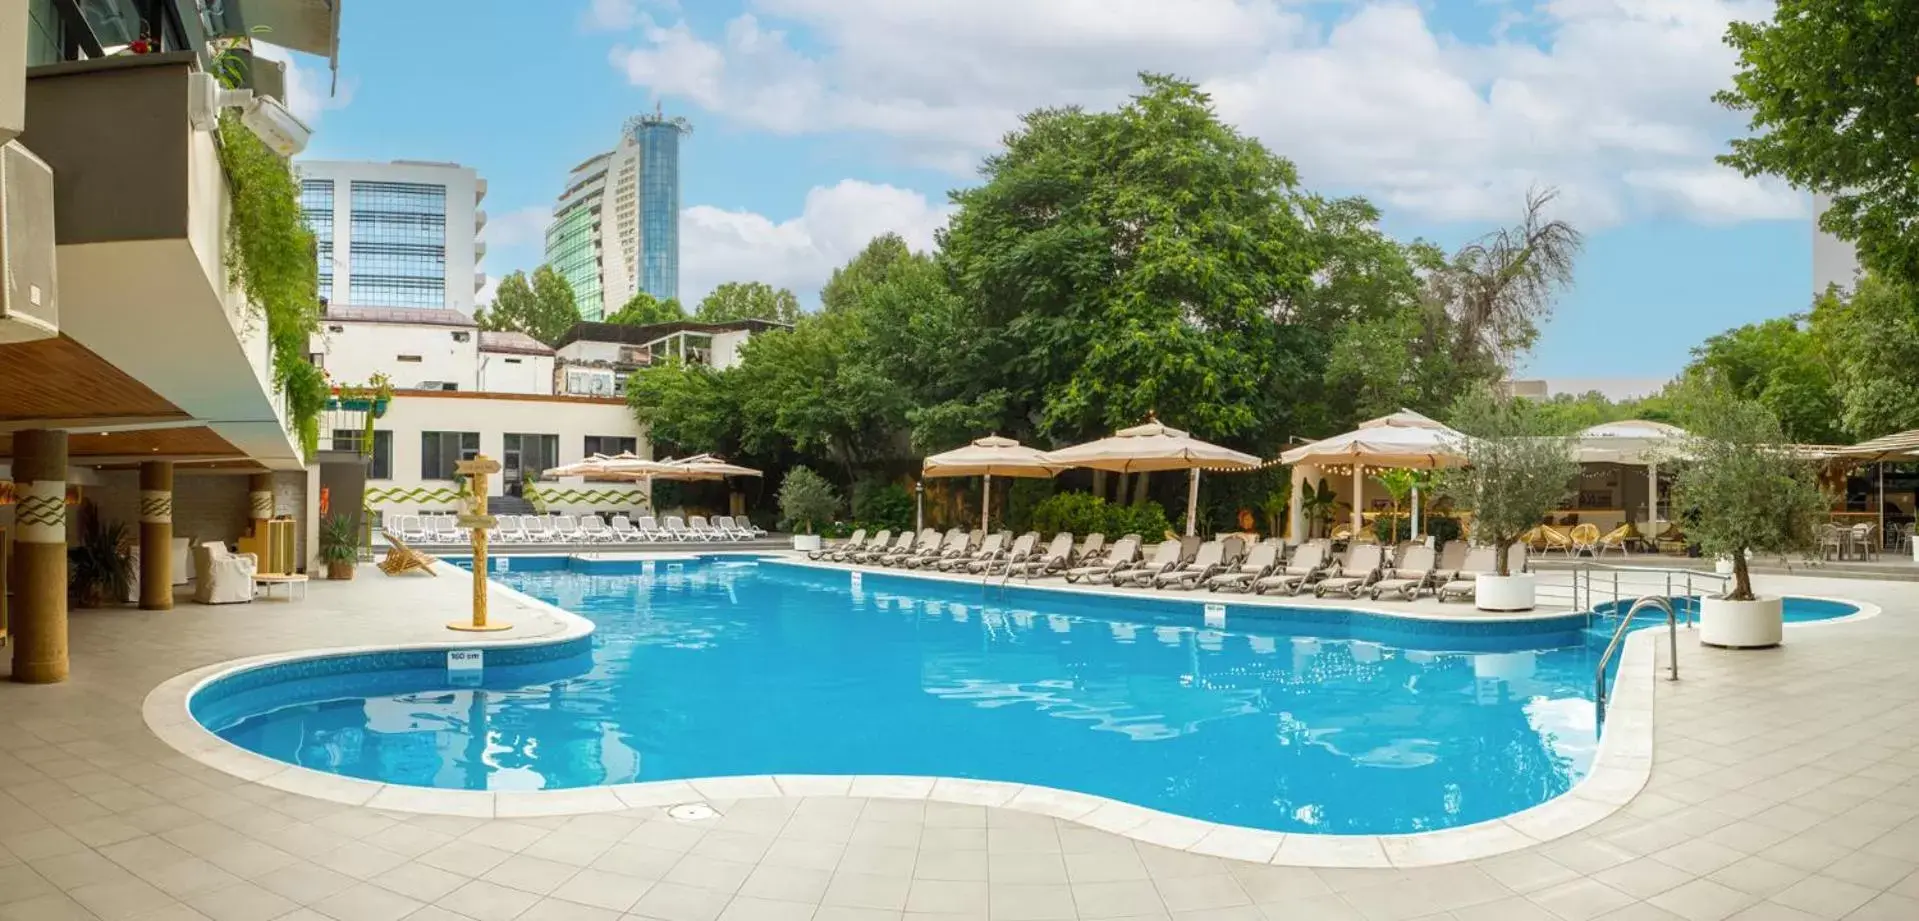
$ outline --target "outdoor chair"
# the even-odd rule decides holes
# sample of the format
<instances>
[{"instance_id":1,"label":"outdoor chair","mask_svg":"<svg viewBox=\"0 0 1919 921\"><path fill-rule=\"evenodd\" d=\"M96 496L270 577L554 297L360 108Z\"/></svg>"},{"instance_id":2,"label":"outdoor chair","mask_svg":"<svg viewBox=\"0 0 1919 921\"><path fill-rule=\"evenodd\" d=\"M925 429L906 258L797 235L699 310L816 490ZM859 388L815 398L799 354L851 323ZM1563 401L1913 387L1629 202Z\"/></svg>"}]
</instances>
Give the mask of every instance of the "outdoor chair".
<instances>
[{"instance_id":1,"label":"outdoor chair","mask_svg":"<svg viewBox=\"0 0 1919 921\"><path fill-rule=\"evenodd\" d=\"M1070 563L1073 554L1074 538L1070 532L1061 532L1055 536L1045 549L1034 557L1024 562L1013 564L1008 570L1013 574L1023 576L1028 579L1054 575L1063 572Z\"/></svg>"},{"instance_id":2,"label":"outdoor chair","mask_svg":"<svg viewBox=\"0 0 1919 921\"><path fill-rule=\"evenodd\" d=\"M1107 581L1112 585L1148 584L1161 573L1173 570L1185 563L1188 559L1182 551L1182 541L1168 538L1157 545L1151 557L1138 565L1109 574Z\"/></svg>"},{"instance_id":3,"label":"outdoor chair","mask_svg":"<svg viewBox=\"0 0 1919 921\"><path fill-rule=\"evenodd\" d=\"M678 516L666 516L663 523L663 530L669 539L683 542L704 539L690 531L685 520Z\"/></svg>"},{"instance_id":4,"label":"outdoor chair","mask_svg":"<svg viewBox=\"0 0 1919 921\"><path fill-rule=\"evenodd\" d=\"M963 528L951 528L943 535L938 545L908 557L903 563L906 568L919 569L932 567L942 560L964 552L969 540L968 534Z\"/></svg>"},{"instance_id":5,"label":"outdoor chair","mask_svg":"<svg viewBox=\"0 0 1919 921\"><path fill-rule=\"evenodd\" d=\"M1596 525L1589 523L1583 523L1573 526L1568 535L1571 542L1571 555L1578 555L1597 556L1599 543L1602 537Z\"/></svg>"},{"instance_id":6,"label":"outdoor chair","mask_svg":"<svg viewBox=\"0 0 1919 921\"><path fill-rule=\"evenodd\" d=\"M1624 524L1601 536L1594 546L1594 557L1601 557L1609 550L1617 551L1622 555L1628 555L1628 542L1633 538L1634 532L1633 525L1629 524Z\"/></svg>"},{"instance_id":7,"label":"outdoor chair","mask_svg":"<svg viewBox=\"0 0 1919 921\"><path fill-rule=\"evenodd\" d=\"M943 571L957 571L970 567L973 563L989 560L1003 552L1009 536L1006 532L996 532L985 536L979 546L971 551L937 561L933 564L933 568Z\"/></svg>"},{"instance_id":8,"label":"outdoor chair","mask_svg":"<svg viewBox=\"0 0 1919 921\"><path fill-rule=\"evenodd\" d=\"M936 552L944 537L939 531L929 528L921 531L906 546L887 553L876 561L881 565L891 567L903 565L907 560L929 551Z\"/></svg>"},{"instance_id":9,"label":"outdoor chair","mask_svg":"<svg viewBox=\"0 0 1919 921\"><path fill-rule=\"evenodd\" d=\"M1227 552L1226 541L1215 540L1201 543L1191 561L1174 569L1156 574L1151 580L1151 585L1156 588L1174 587L1189 590L1195 588L1202 582L1223 570Z\"/></svg>"},{"instance_id":10,"label":"outdoor chair","mask_svg":"<svg viewBox=\"0 0 1919 921\"><path fill-rule=\"evenodd\" d=\"M1332 592L1339 592L1355 599L1359 597L1363 590L1379 579L1385 564L1385 548L1375 543L1354 546L1348 553L1348 560L1340 569L1338 575L1322 579L1314 587L1315 596L1322 598Z\"/></svg>"},{"instance_id":11,"label":"outdoor chair","mask_svg":"<svg viewBox=\"0 0 1919 921\"><path fill-rule=\"evenodd\" d=\"M1275 538L1262 541L1254 545L1239 562L1228 567L1205 580L1205 585L1209 591L1233 590L1243 592L1250 591L1254 581L1271 575L1278 567L1284 544L1280 539Z\"/></svg>"},{"instance_id":12,"label":"outdoor chair","mask_svg":"<svg viewBox=\"0 0 1919 921\"><path fill-rule=\"evenodd\" d=\"M1020 535L1013 543L1010 549L1000 556L970 563L967 568L969 572L980 573L990 575L1008 568L1014 564L1026 561L1033 553L1038 541L1038 532L1029 531Z\"/></svg>"},{"instance_id":13,"label":"outdoor chair","mask_svg":"<svg viewBox=\"0 0 1919 921\"><path fill-rule=\"evenodd\" d=\"M385 535L389 545L387 555L377 564L380 571L389 576L395 576L414 571L424 572L431 576L438 576L433 567L434 557L411 548L403 541L388 531Z\"/></svg>"},{"instance_id":14,"label":"outdoor chair","mask_svg":"<svg viewBox=\"0 0 1919 921\"><path fill-rule=\"evenodd\" d=\"M1270 589L1280 589L1294 595L1298 594L1324 573L1330 548L1329 542L1316 540L1301 546L1282 570L1270 575L1252 580L1252 591L1257 594L1264 594Z\"/></svg>"},{"instance_id":15,"label":"outdoor chair","mask_svg":"<svg viewBox=\"0 0 1919 921\"><path fill-rule=\"evenodd\" d=\"M659 523L654 516L641 516L636 523L636 530L645 541L662 541L674 539Z\"/></svg>"},{"instance_id":16,"label":"outdoor chair","mask_svg":"<svg viewBox=\"0 0 1919 921\"><path fill-rule=\"evenodd\" d=\"M551 529L555 540L560 542L577 543L584 542L586 538L574 516L570 515L555 515L551 521Z\"/></svg>"},{"instance_id":17,"label":"outdoor chair","mask_svg":"<svg viewBox=\"0 0 1919 921\"><path fill-rule=\"evenodd\" d=\"M1400 595L1403 600L1415 600L1422 591L1431 589L1436 560L1434 549L1423 545L1416 545L1407 549L1397 565L1392 568L1389 576L1374 583L1370 589L1370 596L1376 601L1389 592Z\"/></svg>"},{"instance_id":18,"label":"outdoor chair","mask_svg":"<svg viewBox=\"0 0 1919 921\"><path fill-rule=\"evenodd\" d=\"M1453 574L1450 580L1440 586L1435 593L1439 601L1472 599L1476 593L1476 579L1478 575L1495 573L1497 569L1496 549L1489 547L1474 547L1467 553L1461 568Z\"/></svg>"},{"instance_id":19,"label":"outdoor chair","mask_svg":"<svg viewBox=\"0 0 1919 921\"><path fill-rule=\"evenodd\" d=\"M1106 539L1103 533L1096 532L1088 536L1071 554L1071 562L1077 566L1081 561L1096 559L1104 552Z\"/></svg>"},{"instance_id":20,"label":"outdoor chair","mask_svg":"<svg viewBox=\"0 0 1919 921\"><path fill-rule=\"evenodd\" d=\"M396 516L396 531L407 539L419 542L424 542L430 539L430 535L421 516L408 514Z\"/></svg>"},{"instance_id":21,"label":"outdoor chair","mask_svg":"<svg viewBox=\"0 0 1919 921\"><path fill-rule=\"evenodd\" d=\"M497 525L495 529L500 540L507 543L523 543L529 540L522 521L519 516L507 515L497 516Z\"/></svg>"},{"instance_id":22,"label":"outdoor chair","mask_svg":"<svg viewBox=\"0 0 1919 921\"><path fill-rule=\"evenodd\" d=\"M1080 564L1066 570L1063 575L1070 584L1083 580L1094 582L1106 579L1115 572L1132 565L1137 559L1140 540L1139 535L1127 535L1119 540L1101 557L1081 560Z\"/></svg>"},{"instance_id":23,"label":"outdoor chair","mask_svg":"<svg viewBox=\"0 0 1919 921\"><path fill-rule=\"evenodd\" d=\"M613 539L623 542L636 542L644 539L643 535L634 525L631 519L627 515L614 515L610 523Z\"/></svg>"},{"instance_id":24,"label":"outdoor chair","mask_svg":"<svg viewBox=\"0 0 1919 921\"><path fill-rule=\"evenodd\" d=\"M710 542L723 539L722 535L710 525L706 517L702 516L689 516L685 522L686 530L696 539L703 541Z\"/></svg>"},{"instance_id":25,"label":"outdoor chair","mask_svg":"<svg viewBox=\"0 0 1919 921\"><path fill-rule=\"evenodd\" d=\"M254 577L257 572L257 558L251 553L236 554L229 551L223 542L207 541L194 549L195 584L194 599L201 604L249 603L254 600Z\"/></svg>"},{"instance_id":26,"label":"outdoor chair","mask_svg":"<svg viewBox=\"0 0 1919 921\"><path fill-rule=\"evenodd\" d=\"M835 554L858 549L864 544L867 534L865 528L858 528L845 541L831 545L824 545L820 548L808 552L808 559L813 560L820 560Z\"/></svg>"},{"instance_id":27,"label":"outdoor chair","mask_svg":"<svg viewBox=\"0 0 1919 921\"><path fill-rule=\"evenodd\" d=\"M1454 540L1442 544L1439 548L1433 574L1433 583L1440 584L1452 581L1463 566L1470 550L1470 546L1466 540Z\"/></svg>"},{"instance_id":28,"label":"outdoor chair","mask_svg":"<svg viewBox=\"0 0 1919 921\"><path fill-rule=\"evenodd\" d=\"M545 516L531 515L522 515L521 520L522 526L528 540L534 542L551 542L555 538L549 522Z\"/></svg>"},{"instance_id":29,"label":"outdoor chair","mask_svg":"<svg viewBox=\"0 0 1919 921\"><path fill-rule=\"evenodd\" d=\"M913 545L916 535L910 531L901 531L895 537L893 543L889 546L878 540L867 549L850 554L851 559L862 564L876 564L887 555L905 551Z\"/></svg>"},{"instance_id":30,"label":"outdoor chair","mask_svg":"<svg viewBox=\"0 0 1919 921\"><path fill-rule=\"evenodd\" d=\"M618 539L616 535L601 516L597 514L589 514L580 519L580 532L583 538L590 542L610 542Z\"/></svg>"}]
</instances>

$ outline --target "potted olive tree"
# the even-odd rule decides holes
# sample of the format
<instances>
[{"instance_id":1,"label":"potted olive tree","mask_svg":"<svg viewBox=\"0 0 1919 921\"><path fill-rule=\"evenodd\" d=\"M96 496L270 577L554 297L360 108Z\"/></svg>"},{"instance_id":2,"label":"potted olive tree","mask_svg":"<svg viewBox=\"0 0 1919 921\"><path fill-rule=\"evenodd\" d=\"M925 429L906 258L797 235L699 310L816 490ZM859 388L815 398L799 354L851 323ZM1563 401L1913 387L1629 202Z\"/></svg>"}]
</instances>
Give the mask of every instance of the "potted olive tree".
<instances>
[{"instance_id":1,"label":"potted olive tree","mask_svg":"<svg viewBox=\"0 0 1919 921\"><path fill-rule=\"evenodd\" d=\"M1475 606L1486 611L1522 611L1534 608L1536 595L1534 574L1509 571L1509 548L1571 495L1579 469L1570 438L1547 434L1515 400L1483 392L1462 401L1455 413L1455 427L1467 436L1456 447L1465 465L1444 472L1439 483L1457 506L1471 513L1471 534L1476 543L1496 548L1497 572L1476 576Z\"/></svg>"},{"instance_id":2,"label":"potted olive tree","mask_svg":"<svg viewBox=\"0 0 1919 921\"><path fill-rule=\"evenodd\" d=\"M815 526L830 521L840 504L839 497L826 479L804 466L790 470L782 483L778 497L782 515L789 528L794 529L793 546L795 550L819 550L822 543L821 538L814 530Z\"/></svg>"},{"instance_id":3,"label":"potted olive tree","mask_svg":"<svg viewBox=\"0 0 1919 921\"><path fill-rule=\"evenodd\" d=\"M1829 506L1818 485L1816 466L1783 446L1789 444L1776 417L1762 405L1715 391L1704 396L1688 416L1691 437L1685 446L1686 459L1674 483L1673 501L1688 537L1706 554L1731 562L1731 580L1723 594L1702 597L1699 623L1702 644L1739 648L1776 647L1783 639L1783 606L1780 597L1763 597L1753 592L1748 562L1751 553L1785 554L1813 547L1817 522Z\"/></svg>"}]
</instances>

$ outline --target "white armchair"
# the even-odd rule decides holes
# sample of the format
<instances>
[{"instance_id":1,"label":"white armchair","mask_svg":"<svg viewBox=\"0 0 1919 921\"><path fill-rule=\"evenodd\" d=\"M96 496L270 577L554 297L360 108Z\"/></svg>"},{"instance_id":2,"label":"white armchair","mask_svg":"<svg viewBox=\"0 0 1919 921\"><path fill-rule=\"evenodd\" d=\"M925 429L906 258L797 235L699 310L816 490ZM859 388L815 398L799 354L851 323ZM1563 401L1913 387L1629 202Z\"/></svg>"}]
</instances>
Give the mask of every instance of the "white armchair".
<instances>
[{"instance_id":1,"label":"white armchair","mask_svg":"<svg viewBox=\"0 0 1919 921\"><path fill-rule=\"evenodd\" d=\"M203 604L250 603L254 598L254 576L257 571L257 558L252 554L231 554L223 542L209 541L194 548L195 580L195 600Z\"/></svg>"}]
</instances>

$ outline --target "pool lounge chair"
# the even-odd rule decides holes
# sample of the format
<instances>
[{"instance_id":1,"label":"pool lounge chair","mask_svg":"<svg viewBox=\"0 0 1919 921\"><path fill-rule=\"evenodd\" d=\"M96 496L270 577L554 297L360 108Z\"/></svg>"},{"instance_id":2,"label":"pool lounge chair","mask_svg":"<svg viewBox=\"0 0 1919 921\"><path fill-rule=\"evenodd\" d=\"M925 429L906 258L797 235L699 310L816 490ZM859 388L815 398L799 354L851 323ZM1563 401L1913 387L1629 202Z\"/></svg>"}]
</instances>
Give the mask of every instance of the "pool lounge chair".
<instances>
[{"instance_id":1,"label":"pool lounge chair","mask_svg":"<svg viewBox=\"0 0 1919 921\"><path fill-rule=\"evenodd\" d=\"M944 538L938 531L929 528L920 531L916 537L904 547L885 554L876 560L878 564L891 567L901 566L909 559L930 551L936 551Z\"/></svg>"},{"instance_id":2,"label":"pool lounge chair","mask_svg":"<svg viewBox=\"0 0 1919 921\"><path fill-rule=\"evenodd\" d=\"M967 538L964 529L953 528L940 535L931 543L916 547L913 552L893 564L905 568L918 568L942 558L947 552L955 548L964 546Z\"/></svg>"},{"instance_id":3,"label":"pool lounge chair","mask_svg":"<svg viewBox=\"0 0 1919 921\"><path fill-rule=\"evenodd\" d=\"M1497 558L1495 549L1490 547L1473 547L1468 552L1459 570L1453 574L1450 580L1439 586L1435 593L1438 600L1442 602L1450 600L1471 600L1476 591L1476 577L1480 574L1489 574L1497 571Z\"/></svg>"},{"instance_id":4,"label":"pool lounge chair","mask_svg":"<svg viewBox=\"0 0 1919 921\"><path fill-rule=\"evenodd\" d=\"M1191 561L1175 569L1159 573L1153 577L1150 584L1156 588L1177 588L1189 590L1196 588L1203 581L1223 570L1228 551L1226 542L1218 539L1201 544Z\"/></svg>"},{"instance_id":5,"label":"pool lounge chair","mask_svg":"<svg viewBox=\"0 0 1919 921\"><path fill-rule=\"evenodd\" d=\"M1030 558L1038 541L1038 533L1030 531L1018 536L1007 550L996 556L970 562L966 566L967 571L989 575Z\"/></svg>"},{"instance_id":6,"label":"pool lounge chair","mask_svg":"<svg viewBox=\"0 0 1919 921\"><path fill-rule=\"evenodd\" d=\"M377 565L380 570L391 577L414 571L424 572L431 576L438 576L433 567L434 557L411 548L399 537L389 531L384 534L389 546L387 554ZM251 586L249 586L249 598L251 593Z\"/></svg>"},{"instance_id":7,"label":"pool lounge chair","mask_svg":"<svg viewBox=\"0 0 1919 921\"><path fill-rule=\"evenodd\" d=\"M590 514L580 518L580 532L584 540L589 542L602 543L616 541L617 537L608 525L604 518L597 514Z\"/></svg>"},{"instance_id":8,"label":"pool lounge chair","mask_svg":"<svg viewBox=\"0 0 1919 921\"><path fill-rule=\"evenodd\" d=\"M518 516L510 515L497 516L497 524L496 528L498 539L506 543L525 543L529 539L524 529L524 525Z\"/></svg>"},{"instance_id":9,"label":"pool lounge chair","mask_svg":"<svg viewBox=\"0 0 1919 921\"><path fill-rule=\"evenodd\" d=\"M428 516L427 525L432 541L438 543L457 543L464 542L468 539L462 529L458 528L456 516L447 514Z\"/></svg>"},{"instance_id":10,"label":"pool lounge chair","mask_svg":"<svg viewBox=\"0 0 1919 921\"><path fill-rule=\"evenodd\" d=\"M1218 592L1223 590L1245 592L1249 591L1256 580L1273 574L1279 567L1279 559L1284 548L1283 541L1275 538L1256 543L1237 564L1225 568L1204 581L1205 587L1210 591Z\"/></svg>"},{"instance_id":11,"label":"pool lounge chair","mask_svg":"<svg viewBox=\"0 0 1919 921\"><path fill-rule=\"evenodd\" d=\"M1073 566L1079 565L1081 561L1099 558L1105 549L1105 534L1097 532L1088 536L1074 551L1071 556L1071 562Z\"/></svg>"},{"instance_id":12,"label":"pool lounge chair","mask_svg":"<svg viewBox=\"0 0 1919 921\"><path fill-rule=\"evenodd\" d=\"M1321 580L1314 586L1315 596L1323 598L1334 591L1352 598L1358 598L1363 590L1379 579L1386 560L1386 548L1378 544L1356 544L1349 550L1347 562L1340 568L1338 574Z\"/></svg>"},{"instance_id":13,"label":"pool lounge chair","mask_svg":"<svg viewBox=\"0 0 1919 921\"><path fill-rule=\"evenodd\" d=\"M863 556L870 553L886 551L895 538L895 532L889 529L881 529L860 546L849 548L844 547L828 554L827 559L840 562L859 563Z\"/></svg>"},{"instance_id":14,"label":"pool lounge chair","mask_svg":"<svg viewBox=\"0 0 1919 921\"><path fill-rule=\"evenodd\" d=\"M641 516L637 521L635 526L643 540L656 542L674 539L659 523L654 516Z\"/></svg>"},{"instance_id":15,"label":"pool lounge chair","mask_svg":"<svg viewBox=\"0 0 1919 921\"><path fill-rule=\"evenodd\" d=\"M553 533L550 528L548 520L543 516L531 515L521 515L521 521L522 527L528 540L534 542L551 542L553 538Z\"/></svg>"},{"instance_id":16,"label":"pool lounge chair","mask_svg":"<svg viewBox=\"0 0 1919 921\"><path fill-rule=\"evenodd\" d=\"M747 516L743 515L734 517L734 523L737 530L746 535L746 539L760 539L768 537L768 531L753 524Z\"/></svg>"},{"instance_id":17,"label":"pool lounge chair","mask_svg":"<svg viewBox=\"0 0 1919 921\"><path fill-rule=\"evenodd\" d=\"M867 535L865 528L858 528L847 539L836 544L824 545L818 549L807 552L809 560L820 560L841 553L859 549L864 545Z\"/></svg>"},{"instance_id":18,"label":"pool lounge chair","mask_svg":"<svg viewBox=\"0 0 1919 921\"><path fill-rule=\"evenodd\" d=\"M1389 593L1397 594L1404 600L1415 600L1421 592L1431 589L1436 557L1433 549L1424 545L1415 545L1407 549L1397 565L1393 567L1389 575L1373 584L1370 590L1371 597L1376 600Z\"/></svg>"},{"instance_id":19,"label":"pool lounge chair","mask_svg":"<svg viewBox=\"0 0 1919 921\"><path fill-rule=\"evenodd\" d=\"M701 539L690 531L684 519L679 516L666 516L662 523L662 529L667 539L682 542L694 541Z\"/></svg>"},{"instance_id":20,"label":"pool lounge chair","mask_svg":"<svg viewBox=\"0 0 1919 921\"><path fill-rule=\"evenodd\" d=\"M975 539L983 539L983 532L976 531L970 533L958 527L947 532L938 549L908 559L905 564L907 568L918 569L931 569L942 561L959 557L971 552Z\"/></svg>"},{"instance_id":21,"label":"pool lounge chair","mask_svg":"<svg viewBox=\"0 0 1919 921\"><path fill-rule=\"evenodd\" d=\"M916 535L910 531L900 531L889 545L882 541L876 541L866 549L847 554L847 559L862 564L876 564L887 555L906 551L913 545Z\"/></svg>"},{"instance_id":22,"label":"pool lounge chair","mask_svg":"<svg viewBox=\"0 0 1919 921\"><path fill-rule=\"evenodd\" d=\"M1094 583L1107 580L1115 572L1130 568L1137 563L1139 554L1140 536L1128 534L1114 543L1102 557L1083 559L1079 564L1066 570L1063 575L1069 583L1085 582Z\"/></svg>"},{"instance_id":23,"label":"pool lounge chair","mask_svg":"<svg viewBox=\"0 0 1919 921\"><path fill-rule=\"evenodd\" d=\"M552 518L551 527L556 541L571 543L580 543L585 542L586 538L576 518L571 515L557 515Z\"/></svg>"},{"instance_id":24,"label":"pool lounge chair","mask_svg":"<svg viewBox=\"0 0 1919 921\"><path fill-rule=\"evenodd\" d=\"M1431 580L1435 586L1451 581L1462 567L1470 548L1469 542L1462 540L1454 540L1443 543L1439 548Z\"/></svg>"},{"instance_id":25,"label":"pool lounge chair","mask_svg":"<svg viewBox=\"0 0 1919 921\"><path fill-rule=\"evenodd\" d=\"M723 534L736 541L752 540L755 536L742 520L733 516L716 516L713 520L714 524Z\"/></svg>"},{"instance_id":26,"label":"pool lounge chair","mask_svg":"<svg viewBox=\"0 0 1919 921\"><path fill-rule=\"evenodd\" d=\"M1189 559L1182 553L1182 542L1176 538L1163 541L1156 546L1151 557L1139 564L1111 573L1106 579L1111 585L1148 584L1161 573L1176 569Z\"/></svg>"},{"instance_id":27,"label":"pool lounge chair","mask_svg":"<svg viewBox=\"0 0 1919 921\"><path fill-rule=\"evenodd\" d=\"M1329 544L1323 541L1315 540L1300 547L1289 562L1279 571L1274 574L1253 580L1252 591L1256 594L1264 594L1271 590L1282 590L1289 594L1298 594L1322 576L1326 567Z\"/></svg>"},{"instance_id":28,"label":"pool lounge chair","mask_svg":"<svg viewBox=\"0 0 1919 921\"><path fill-rule=\"evenodd\" d=\"M646 539L641 531L635 527L630 517L622 514L613 517L610 523L610 527L615 540L622 542L638 542Z\"/></svg>"},{"instance_id":29,"label":"pool lounge chair","mask_svg":"<svg viewBox=\"0 0 1919 921\"><path fill-rule=\"evenodd\" d=\"M1073 552L1074 538L1070 532L1059 532L1045 549L1026 561L1013 564L1009 569L1010 573L1029 579L1054 575L1064 571L1070 564Z\"/></svg>"},{"instance_id":30,"label":"pool lounge chair","mask_svg":"<svg viewBox=\"0 0 1919 921\"><path fill-rule=\"evenodd\" d=\"M1010 542L1011 534L1003 531L986 535L979 546L968 552L936 561L931 568L941 571L961 571L967 569L972 563L985 561L995 558L1004 552Z\"/></svg>"},{"instance_id":31,"label":"pool lounge chair","mask_svg":"<svg viewBox=\"0 0 1919 921\"><path fill-rule=\"evenodd\" d=\"M713 528L705 516L690 516L686 522L687 529L697 539L708 542L712 542L727 539L717 529Z\"/></svg>"},{"instance_id":32,"label":"pool lounge chair","mask_svg":"<svg viewBox=\"0 0 1919 921\"><path fill-rule=\"evenodd\" d=\"M387 530L391 533L395 533L408 540L416 542L425 542L429 536L421 517L417 515L399 515L395 517L393 527Z\"/></svg>"}]
</instances>

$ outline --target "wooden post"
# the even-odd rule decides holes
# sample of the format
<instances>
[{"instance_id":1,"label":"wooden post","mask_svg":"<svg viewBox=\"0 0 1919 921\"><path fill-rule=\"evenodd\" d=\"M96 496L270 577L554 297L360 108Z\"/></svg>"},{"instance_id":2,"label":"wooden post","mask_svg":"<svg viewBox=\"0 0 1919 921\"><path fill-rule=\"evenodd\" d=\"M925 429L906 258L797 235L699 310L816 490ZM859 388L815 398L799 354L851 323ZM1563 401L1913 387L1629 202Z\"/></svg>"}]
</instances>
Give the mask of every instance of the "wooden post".
<instances>
[{"instance_id":1,"label":"wooden post","mask_svg":"<svg viewBox=\"0 0 1919 921\"><path fill-rule=\"evenodd\" d=\"M173 464L168 461L148 461L141 464L139 472L140 498L139 538L140 542L140 581L139 604L143 610L169 610L173 607L172 546Z\"/></svg>"},{"instance_id":2,"label":"wooden post","mask_svg":"<svg viewBox=\"0 0 1919 921\"><path fill-rule=\"evenodd\" d=\"M10 620L14 645L11 680L24 683L53 683L65 680L69 674L67 593L68 587L66 476L69 438L64 431L28 430L15 433L13 471L17 486L14 605Z\"/></svg>"},{"instance_id":3,"label":"wooden post","mask_svg":"<svg viewBox=\"0 0 1919 921\"><path fill-rule=\"evenodd\" d=\"M497 525L497 520L487 512L489 474L501 472L500 462L477 454L472 460L460 461L456 466L456 472L467 476L472 496L471 511L459 515L458 524L469 529L472 549L472 612L470 621L448 623L449 629L472 632L488 632L510 629L512 625L504 623L488 623L487 530Z\"/></svg>"}]
</instances>

